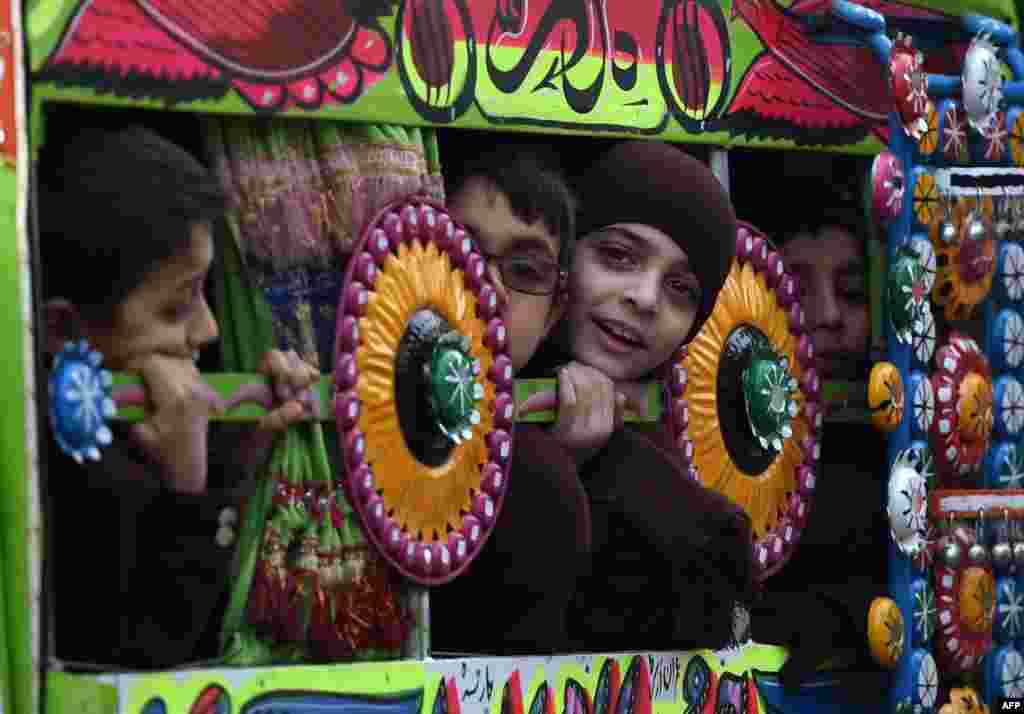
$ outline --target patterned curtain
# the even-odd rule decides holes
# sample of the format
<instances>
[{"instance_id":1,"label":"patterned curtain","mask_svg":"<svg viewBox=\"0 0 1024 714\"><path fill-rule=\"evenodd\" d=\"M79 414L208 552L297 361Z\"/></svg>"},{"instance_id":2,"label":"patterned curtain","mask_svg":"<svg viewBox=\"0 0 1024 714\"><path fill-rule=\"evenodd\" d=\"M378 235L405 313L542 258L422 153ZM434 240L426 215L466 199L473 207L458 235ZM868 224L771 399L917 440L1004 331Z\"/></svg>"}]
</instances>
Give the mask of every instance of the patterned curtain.
<instances>
[{"instance_id":1,"label":"patterned curtain","mask_svg":"<svg viewBox=\"0 0 1024 714\"><path fill-rule=\"evenodd\" d=\"M260 325L251 325L230 312L224 314L234 322L224 326L225 359L247 369L257 366L262 353L254 352L247 338L267 336L238 333L246 329L266 330L266 310L246 304L250 288L258 289L267 304L275 342L283 349L294 349L325 372L331 371L337 299L347 259L366 221L389 201L418 191L443 202L444 196L435 134L429 130L382 125L352 124L324 121L264 120L248 119L214 119L209 122L208 141L214 165L231 199L232 209L229 219L244 275L230 275L224 308L245 308Z\"/></svg>"},{"instance_id":2,"label":"patterned curtain","mask_svg":"<svg viewBox=\"0 0 1024 714\"><path fill-rule=\"evenodd\" d=\"M388 201L416 192L444 201L436 138L432 131L405 127L280 119L210 118L205 128L212 165L229 195L228 239L220 245L216 299L225 371L255 371L268 348L293 349L326 374L333 370L336 308L347 261L365 223ZM257 497L247 506L232 581L231 601L221 631L226 660L238 664L396 657L410 631L410 620L388 568L369 545L341 489L336 487L339 460L334 429L305 424L292 427L276 447Z\"/></svg>"}]
</instances>

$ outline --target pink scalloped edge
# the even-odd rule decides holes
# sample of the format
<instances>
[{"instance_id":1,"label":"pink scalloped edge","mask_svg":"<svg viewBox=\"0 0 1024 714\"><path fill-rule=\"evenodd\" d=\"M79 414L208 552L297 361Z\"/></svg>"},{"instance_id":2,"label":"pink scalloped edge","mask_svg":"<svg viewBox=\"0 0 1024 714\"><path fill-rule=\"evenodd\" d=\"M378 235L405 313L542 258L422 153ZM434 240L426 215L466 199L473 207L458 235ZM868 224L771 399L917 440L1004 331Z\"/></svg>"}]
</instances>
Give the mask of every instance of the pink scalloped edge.
<instances>
[{"instance_id":1,"label":"pink scalloped edge","mask_svg":"<svg viewBox=\"0 0 1024 714\"><path fill-rule=\"evenodd\" d=\"M934 392L935 413L928 437L940 481L957 481L981 465L992 441L991 434L976 460L965 460L968 446L961 437L959 430L958 394L961 382L969 372L977 371L992 383L992 369L987 357L974 340L955 330L948 336L946 343L935 350L935 371L929 376ZM940 391L951 391L951 399L940 398ZM943 422L947 424L949 433L943 434ZM955 457L948 456L950 449L955 451Z\"/></svg>"},{"instance_id":2,"label":"pink scalloped edge","mask_svg":"<svg viewBox=\"0 0 1024 714\"><path fill-rule=\"evenodd\" d=\"M959 603L959 592L963 575L972 565L965 560L958 567L952 568L942 563L936 563L933 572L933 589L938 618L948 617L948 622L944 625L940 619L934 634L936 657L953 675L973 670L992 648L993 634L991 626L982 633L976 633L965 627L961 619ZM956 540L965 555L976 539L963 528L956 528L941 540ZM987 565L983 568L991 574L991 566Z\"/></svg>"},{"instance_id":3,"label":"pink scalloped edge","mask_svg":"<svg viewBox=\"0 0 1024 714\"><path fill-rule=\"evenodd\" d=\"M788 561L798 544L810 512L820 452L821 407L818 401L820 381L813 365L813 346L803 328L803 312L799 303L796 280L785 268L784 262L768 237L753 225L744 221L738 221L736 244L736 261L741 266L748 263L765 278L766 285L774 292L781 307L787 310L790 330L798 339L796 358L805 370L800 387L805 395L805 408L810 434L800 446L805 456L798 469L796 489L788 494L784 512L774 528L752 544L756 580L762 581L779 571ZM685 363L687 349L683 345L666 375L669 397L668 407L665 411L675 441L687 462L691 461L694 446L688 435L688 405L683 397L687 378ZM699 478L696 467L690 462L691 477Z\"/></svg>"},{"instance_id":4,"label":"pink scalloped edge","mask_svg":"<svg viewBox=\"0 0 1024 714\"><path fill-rule=\"evenodd\" d=\"M484 436L490 457L481 470L480 486L473 495L471 512L464 514L461 528L448 533L446 540L411 538L389 514L387 506L376 489L372 465L364 463L365 439L357 427L358 398L353 391L359 377L355 359L359 344L358 335L349 334L355 318L357 324L377 277L389 254L395 254L398 244L414 240L435 243L463 272L466 287L478 298L477 319L484 321L485 347L494 355L491 371L481 376L496 386L493 408L512 399L512 366L508 354L500 301L486 269L485 261L468 231L453 219L441 204L418 194L389 202L366 225L348 263L337 318L336 357L336 380L339 390L352 390L336 404L339 434L348 477L340 479L370 541L393 567L410 580L425 585L440 585L460 575L479 552L492 531L503 505L512 457L514 419L504 418L505 410L496 410L493 430Z\"/></svg>"}]
</instances>

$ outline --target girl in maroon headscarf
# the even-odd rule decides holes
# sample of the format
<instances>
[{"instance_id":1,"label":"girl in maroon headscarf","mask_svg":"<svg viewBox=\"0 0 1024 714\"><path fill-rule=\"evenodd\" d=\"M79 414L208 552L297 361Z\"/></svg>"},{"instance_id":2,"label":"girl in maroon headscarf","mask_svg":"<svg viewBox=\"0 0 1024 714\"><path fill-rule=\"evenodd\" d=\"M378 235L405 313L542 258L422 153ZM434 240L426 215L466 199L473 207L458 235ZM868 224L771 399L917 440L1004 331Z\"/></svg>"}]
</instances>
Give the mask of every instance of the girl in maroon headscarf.
<instances>
[{"instance_id":1,"label":"girl in maroon headscarf","mask_svg":"<svg viewBox=\"0 0 1024 714\"><path fill-rule=\"evenodd\" d=\"M551 430L576 458L579 474L590 501L594 560L591 576L581 581L570 617L570 630L581 649L615 650L720 647L730 642L734 602L749 602L752 593L750 520L737 506L689 478L687 468L665 427L623 426L618 415L634 383L659 377L677 350L698 331L711 312L733 259L736 229L732 207L722 186L703 164L667 144L635 141L619 144L596 162L579 181L580 229L569 281L569 307L554 337L530 367L537 371L559 364L559 418Z\"/></svg>"}]
</instances>

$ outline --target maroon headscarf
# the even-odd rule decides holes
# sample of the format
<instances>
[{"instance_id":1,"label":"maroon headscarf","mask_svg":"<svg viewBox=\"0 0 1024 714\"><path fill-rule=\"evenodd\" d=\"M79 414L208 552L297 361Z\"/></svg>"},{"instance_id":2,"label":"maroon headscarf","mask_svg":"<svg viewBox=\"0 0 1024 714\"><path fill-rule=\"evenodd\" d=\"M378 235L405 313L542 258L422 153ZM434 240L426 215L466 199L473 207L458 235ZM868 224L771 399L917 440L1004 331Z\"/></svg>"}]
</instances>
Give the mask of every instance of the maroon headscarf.
<instances>
[{"instance_id":1,"label":"maroon headscarf","mask_svg":"<svg viewBox=\"0 0 1024 714\"><path fill-rule=\"evenodd\" d=\"M626 141L615 146L588 169L576 184L580 211L578 234L581 238L601 228L618 223L640 223L656 228L672 238L686 254L702 289L702 302L687 341L698 331L710 314L731 266L735 250L736 220L731 202L722 185L704 164L671 145L653 141Z\"/></svg>"}]
</instances>

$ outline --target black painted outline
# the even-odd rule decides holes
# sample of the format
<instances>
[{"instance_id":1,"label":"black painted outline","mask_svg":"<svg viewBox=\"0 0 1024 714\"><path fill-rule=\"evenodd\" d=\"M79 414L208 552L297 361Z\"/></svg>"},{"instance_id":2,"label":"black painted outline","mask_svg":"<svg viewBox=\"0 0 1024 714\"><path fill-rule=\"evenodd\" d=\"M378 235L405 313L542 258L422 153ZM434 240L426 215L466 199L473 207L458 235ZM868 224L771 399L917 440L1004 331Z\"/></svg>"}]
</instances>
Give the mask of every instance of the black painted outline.
<instances>
[{"instance_id":1,"label":"black painted outline","mask_svg":"<svg viewBox=\"0 0 1024 714\"><path fill-rule=\"evenodd\" d=\"M399 77L404 91L412 107L421 117L430 122L438 124L445 124L455 121L474 103L477 74L477 58L476 41L471 18L465 0L451 0L457 9L464 34L468 66L464 83L455 101L447 107L436 107L423 100L415 91L404 59L403 46L405 39L404 19L407 5L413 0L404 0L399 7L395 25L395 54Z\"/></svg>"},{"instance_id":2,"label":"black painted outline","mask_svg":"<svg viewBox=\"0 0 1024 714\"><path fill-rule=\"evenodd\" d=\"M677 104L673 90L666 73L665 54L665 37L669 18L678 4L687 0L664 0L659 16L655 40L655 61L659 86L667 106L674 117L689 133L702 133L708 130L707 123L720 115L727 98L732 90L732 73L731 40L726 22L720 6L716 1L704 2L696 0L711 17L720 38L724 37L726 43L724 47L725 69L722 89L716 102L702 119L696 119L689 115Z\"/></svg>"}]
</instances>

